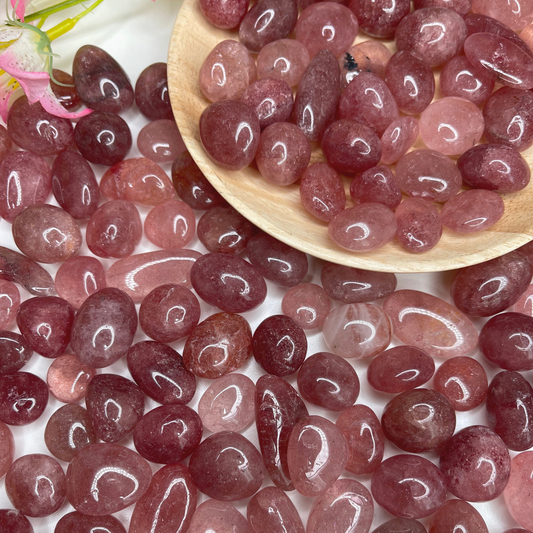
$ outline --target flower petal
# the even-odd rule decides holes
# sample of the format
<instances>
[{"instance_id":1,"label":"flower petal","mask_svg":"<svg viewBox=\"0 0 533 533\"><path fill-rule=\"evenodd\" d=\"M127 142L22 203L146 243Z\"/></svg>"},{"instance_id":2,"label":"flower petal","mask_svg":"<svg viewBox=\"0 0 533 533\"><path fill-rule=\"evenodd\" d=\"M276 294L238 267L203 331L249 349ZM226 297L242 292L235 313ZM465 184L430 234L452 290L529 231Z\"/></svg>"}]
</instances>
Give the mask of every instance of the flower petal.
<instances>
[{"instance_id":1,"label":"flower petal","mask_svg":"<svg viewBox=\"0 0 533 533\"><path fill-rule=\"evenodd\" d=\"M11 4L14 9L16 5L16 15L21 21L25 21L24 20L25 11L27 7L31 2L31 0L11 0Z\"/></svg>"},{"instance_id":2,"label":"flower petal","mask_svg":"<svg viewBox=\"0 0 533 533\"><path fill-rule=\"evenodd\" d=\"M42 107L49 113L63 118L72 119L77 119L92 113L92 110L87 108L81 110L77 112L68 112L61 104L54 94L50 86L48 86L46 91L44 95L40 100Z\"/></svg>"}]
</instances>

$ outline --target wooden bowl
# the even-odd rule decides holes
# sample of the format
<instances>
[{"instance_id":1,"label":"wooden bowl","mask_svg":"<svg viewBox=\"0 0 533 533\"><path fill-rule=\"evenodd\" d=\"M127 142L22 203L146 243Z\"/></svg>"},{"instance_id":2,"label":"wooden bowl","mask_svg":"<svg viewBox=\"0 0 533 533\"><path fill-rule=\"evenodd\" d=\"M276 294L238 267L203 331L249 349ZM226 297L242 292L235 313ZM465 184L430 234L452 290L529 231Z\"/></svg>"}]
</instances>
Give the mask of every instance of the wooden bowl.
<instances>
[{"instance_id":1,"label":"wooden bowl","mask_svg":"<svg viewBox=\"0 0 533 533\"><path fill-rule=\"evenodd\" d=\"M350 252L339 247L328 238L327 226L310 215L301 205L298 184L285 187L277 187L263 180L256 169L249 167L239 171L230 171L220 168L209 159L201 144L198 125L201 113L209 103L199 89L199 71L203 61L216 44L227 39L239 40L237 32L217 29L210 25L200 11L198 0L184 0L175 24L170 43L168 61L168 79L171 102L178 126L187 148L202 171L215 188L231 205L262 230L295 248L319 258L336 263L371 270L389 272L434 272L454 269L482 262L502 255L530 241L533 236L533 183L518 193L504 195L505 213L502 219L488 231L464 236L445 229L441 239L435 248L423 254L408 253L395 240L380 249L364 253ZM533 160L533 148L522 153L530 165ZM312 156L312 161L325 160L318 149ZM371 39L363 34L357 37L356 43ZM394 42L383 42L394 52ZM349 189L349 180L345 179L346 188Z\"/></svg>"}]
</instances>

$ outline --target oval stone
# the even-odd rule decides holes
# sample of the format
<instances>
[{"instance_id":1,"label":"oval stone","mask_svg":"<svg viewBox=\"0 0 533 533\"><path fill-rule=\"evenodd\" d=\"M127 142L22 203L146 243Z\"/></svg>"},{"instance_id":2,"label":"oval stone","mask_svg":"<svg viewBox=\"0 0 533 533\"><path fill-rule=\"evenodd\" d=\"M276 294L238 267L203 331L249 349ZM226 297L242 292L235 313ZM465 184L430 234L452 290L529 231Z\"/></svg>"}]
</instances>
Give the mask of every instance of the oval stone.
<instances>
[{"instance_id":1,"label":"oval stone","mask_svg":"<svg viewBox=\"0 0 533 533\"><path fill-rule=\"evenodd\" d=\"M26 365L33 355L33 351L25 338L20 334L10 331L0 330L0 351L1 355L0 362L0 374L11 374L15 373Z\"/></svg>"},{"instance_id":2,"label":"oval stone","mask_svg":"<svg viewBox=\"0 0 533 533\"><path fill-rule=\"evenodd\" d=\"M14 321L20 304L20 294L18 288L11 282L6 280L0 279L0 330L4 329Z\"/></svg>"},{"instance_id":3,"label":"oval stone","mask_svg":"<svg viewBox=\"0 0 533 533\"><path fill-rule=\"evenodd\" d=\"M503 493L504 498L507 509L515 521L521 526L529 530L533 529L533 518L530 512L531 506L533 503L533 494L530 489L533 472L533 451L521 453L515 456L511 462L511 472L509 481Z\"/></svg>"},{"instance_id":4,"label":"oval stone","mask_svg":"<svg viewBox=\"0 0 533 533\"><path fill-rule=\"evenodd\" d=\"M438 510L432 518L431 522L430 533L446 533L456 531L464 531L467 533L488 533L488 529L486 524L480 513L470 504L461 500L453 499L445 502Z\"/></svg>"},{"instance_id":5,"label":"oval stone","mask_svg":"<svg viewBox=\"0 0 533 533\"><path fill-rule=\"evenodd\" d=\"M254 533L245 517L231 504L223 501L219 501L212 499L208 499L198 506L192 518L189 529L189 533L207 533L212 530L218 533Z\"/></svg>"},{"instance_id":6,"label":"oval stone","mask_svg":"<svg viewBox=\"0 0 533 533\"><path fill-rule=\"evenodd\" d=\"M98 517L90 516L75 511L65 515L57 522L54 533L99 533L99 529L104 533L126 533L126 529L118 519L110 515L106 515Z\"/></svg>"},{"instance_id":7,"label":"oval stone","mask_svg":"<svg viewBox=\"0 0 533 533\"><path fill-rule=\"evenodd\" d=\"M64 403L75 403L80 401L85 396L88 385L96 374L96 369L83 364L75 354L65 354L55 359L49 367L47 375L47 384L51 394L57 399Z\"/></svg>"}]
</instances>

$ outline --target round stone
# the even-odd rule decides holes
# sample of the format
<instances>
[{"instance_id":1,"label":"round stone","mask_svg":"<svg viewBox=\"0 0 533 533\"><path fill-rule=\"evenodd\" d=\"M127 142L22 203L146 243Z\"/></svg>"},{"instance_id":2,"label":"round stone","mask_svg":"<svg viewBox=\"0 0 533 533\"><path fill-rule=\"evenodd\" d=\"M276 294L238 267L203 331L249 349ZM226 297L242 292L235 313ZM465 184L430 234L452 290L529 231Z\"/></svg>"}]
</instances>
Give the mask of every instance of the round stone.
<instances>
[{"instance_id":1,"label":"round stone","mask_svg":"<svg viewBox=\"0 0 533 533\"><path fill-rule=\"evenodd\" d=\"M0 374L11 374L15 373L26 365L33 355L33 351L29 344L23 336L17 333L9 331L0 331L0 352L2 356L0 359Z\"/></svg>"},{"instance_id":2,"label":"round stone","mask_svg":"<svg viewBox=\"0 0 533 533\"><path fill-rule=\"evenodd\" d=\"M388 48L378 41L368 40L352 46L341 55L339 59L339 65L341 72L341 88L343 89L356 77L363 72L372 72L384 80L386 67L392 55Z\"/></svg>"},{"instance_id":3,"label":"round stone","mask_svg":"<svg viewBox=\"0 0 533 533\"><path fill-rule=\"evenodd\" d=\"M163 119L151 122L143 127L139 133L137 139L137 145L139 150L143 156L157 163L171 163L182 153L187 150L174 119Z\"/></svg>"},{"instance_id":4,"label":"round stone","mask_svg":"<svg viewBox=\"0 0 533 533\"><path fill-rule=\"evenodd\" d=\"M20 426L30 424L39 418L45 410L48 400L48 389L45 382L40 378L34 374L23 372L15 372L17 373L0 375L0 421L10 425Z\"/></svg>"},{"instance_id":5,"label":"round stone","mask_svg":"<svg viewBox=\"0 0 533 533\"><path fill-rule=\"evenodd\" d=\"M19 511L9 508L11 509L0 509L0 526L5 531L11 533L34 533L34 530L30 521Z\"/></svg>"},{"instance_id":6,"label":"round stone","mask_svg":"<svg viewBox=\"0 0 533 533\"><path fill-rule=\"evenodd\" d=\"M353 179L350 185L350 194L354 202L365 203L381 203L394 210L398 207L402 199L401 191L391 170L386 165L379 165L367 170Z\"/></svg>"},{"instance_id":7,"label":"round stone","mask_svg":"<svg viewBox=\"0 0 533 533\"><path fill-rule=\"evenodd\" d=\"M140 74L135 86L135 101L142 114L152 121L164 119L170 120L174 120L168 89L167 70L167 64L162 63L155 63L145 68Z\"/></svg>"},{"instance_id":8,"label":"round stone","mask_svg":"<svg viewBox=\"0 0 533 533\"><path fill-rule=\"evenodd\" d=\"M76 511L64 515L57 523L53 533L99 533L99 529L106 533L126 533L126 530L119 520L110 515L99 516L99 517L85 515Z\"/></svg>"},{"instance_id":9,"label":"round stone","mask_svg":"<svg viewBox=\"0 0 533 533\"><path fill-rule=\"evenodd\" d=\"M304 45L297 40L289 39L280 39L264 46L259 53L257 59L257 72L259 78L271 77L279 79L286 82L291 87L297 86L302 77L304 72L310 61L309 53Z\"/></svg>"},{"instance_id":10,"label":"round stone","mask_svg":"<svg viewBox=\"0 0 533 533\"><path fill-rule=\"evenodd\" d=\"M85 397L89 383L96 374L96 370L89 366L83 364L75 354L66 354L60 356L53 361L48 370L47 377L47 383L51 394L61 402L73 404L78 402Z\"/></svg>"},{"instance_id":11,"label":"round stone","mask_svg":"<svg viewBox=\"0 0 533 533\"><path fill-rule=\"evenodd\" d=\"M463 530L469 532L484 533L488 533L488 528L481 514L470 504L461 500L453 499L445 502L437 511L431 520L430 533L446 533L454 530L459 531Z\"/></svg>"},{"instance_id":12,"label":"round stone","mask_svg":"<svg viewBox=\"0 0 533 533\"><path fill-rule=\"evenodd\" d=\"M0 329L4 329L14 321L20 304L20 294L16 285L9 281L0 279Z\"/></svg>"},{"instance_id":13,"label":"round stone","mask_svg":"<svg viewBox=\"0 0 533 533\"><path fill-rule=\"evenodd\" d=\"M302 283L290 289L283 298L282 303L282 308L283 314L295 321L303 330L312 329L322 326L330 310L331 305L329 297L324 289L318 285L310 283Z\"/></svg>"},{"instance_id":14,"label":"round stone","mask_svg":"<svg viewBox=\"0 0 533 533\"><path fill-rule=\"evenodd\" d=\"M223 501L219 501L212 499L208 499L200 504L197 508L193 516L189 529L189 533L205 533L210 530L220 533L254 533L245 517L231 504Z\"/></svg>"},{"instance_id":15,"label":"round stone","mask_svg":"<svg viewBox=\"0 0 533 533\"><path fill-rule=\"evenodd\" d=\"M194 213L190 206L179 200L173 199L156 206L148 213L144 222L144 232L148 240L160 248L174 250L182 248L191 242L194 236L196 227L196 222Z\"/></svg>"}]
</instances>

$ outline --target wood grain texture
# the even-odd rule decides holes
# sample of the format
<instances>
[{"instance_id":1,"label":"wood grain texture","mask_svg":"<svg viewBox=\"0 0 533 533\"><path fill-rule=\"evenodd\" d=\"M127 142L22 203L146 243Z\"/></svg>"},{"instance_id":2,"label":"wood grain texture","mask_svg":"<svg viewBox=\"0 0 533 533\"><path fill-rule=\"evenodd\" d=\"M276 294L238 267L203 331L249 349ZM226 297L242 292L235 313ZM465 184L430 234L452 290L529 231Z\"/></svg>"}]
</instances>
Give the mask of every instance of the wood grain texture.
<instances>
[{"instance_id":1,"label":"wood grain texture","mask_svg":"<svg viewBox=\"0 0 533 533\"><path fill-rule=\"evenodd\" d=\"M465 236L455 234L445 229L441 240L435 248L423 254L408 253L394 241L375 251L364 253L355 253L342 249L329 239L326 225L310 216L301 205L298 184L285 187L277 187L263 180L256 169L249 167L240 171L230 171L220 168L209 159L201 144L198 125L201 113L209 103L199 89L198 77L201 64L215 45L225 39L239 40L237 32L216 29L209 24L201 14L197 0L185 0L176 21L170 43L168 61L168 79L171 102L177 123L188 150L206 177L230 204L261 229L295 248L327 261L364 269L388 272L434 272L455 269L489 260L517 248L533 239L533 182L524 190L518 193L502 195L505 203L505 216L487 232ZM531 166L533 159L533 148L522 153ZM324 160L319 150L314 150L312 161ZM357 36L356 43L369 39L365 34ZM394 42L384 43L394 52ZM349 179L345 178L346 189L349 190ZM354 205L349 198L346 206ZM423 147L420 141L416 147Z\"/></svg>"}]
</instances>

